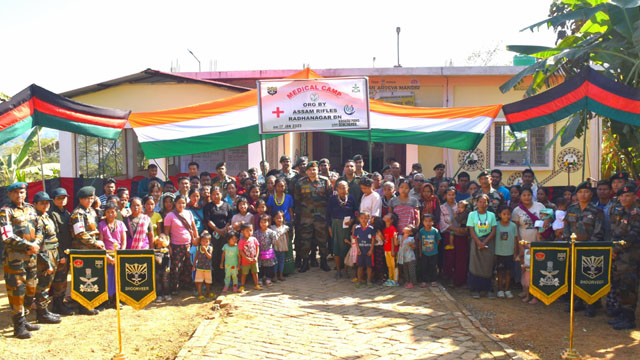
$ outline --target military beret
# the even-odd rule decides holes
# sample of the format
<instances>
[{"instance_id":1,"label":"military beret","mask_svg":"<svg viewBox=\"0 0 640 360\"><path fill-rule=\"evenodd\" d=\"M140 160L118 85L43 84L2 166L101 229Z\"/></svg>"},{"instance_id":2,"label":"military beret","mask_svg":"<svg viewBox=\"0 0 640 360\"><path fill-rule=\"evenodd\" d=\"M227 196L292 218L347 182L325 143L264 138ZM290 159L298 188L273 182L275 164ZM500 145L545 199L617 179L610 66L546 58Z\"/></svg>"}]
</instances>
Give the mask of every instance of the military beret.
<instances>
[{"instance_id":1,"label":"military beret","mask_svg":"<svg viewBox=\"0 0 640 360\"><path fill-rule=\"evenodd\" d=\"M576 193L582 189L587 189L591 190L592 188L591 182L587 181L585 181L581 183L576 187Z\"/></svg>"},{"instance_id":2,"label":"military beret","mask_svg":"<svg viewBox=\"0 0 640 360\"><path fill-rule=\"evenodd\" d=\"M323 158L319 160L319 164L330 164L330 163L329 159L325 158Z\"/></svg>"},{"instance_id":3,"label":"military beret","mask_svg":"<svg viewBox=\"0 0 640 360\"><path fill-rule=\"evenodd\" d=\"M35 203L42 201L50 201L51 199L47 193L43 191L41 191L35 194L33 199L34 203Z\"/></svg>"},{"instance_id":4,"label":"military beret","mask_svg":"<svg viewBox=\"0 0 640 360\"><path fill-rule=\"evenodd\" d=\"M318 161L310 161L307 165L306 169L307 169L314 167L318 167Z\"/></svg>"},{"instance_id":5,"label":"military beret","mask_svg":"<svg viewBox=\"0 0 640 360\"><path fill-rule=\"evenodd\" d=\"M257 172L257 168L253 167L249 169L248 168L247 173L252 174L258 173Z\"/></svg>"},{"instance_id":6,"label":"military beret","mask_svg":"<svg viewBox=\"0 0 640 360\"><path fill-rule=\"evenodd\" d=\"M297 167L304 163L304 162L309 160L308 159L306 156L300 156L296 161L294 167Z\"/></svg>"},{"instance_id":7,"label":"military beret","mask_svg":"<svg viewBox=\"0 0 640 360\"><path fill-rule=\"evenodd\" d=\"M220 167L225 166L226 166L226 162L222 161L220 163L219 161L216 165L215 169L218 170Z\"/></svg>"},{"instance_id":8,"label":"military beret","mask_svg":"<svg viewBox=\"0 0 640 360\"><path fill-rule=\"evenodd\" d=\"M23 182L16 182L12 184L7 188L8 193L9 192L18 189L24 189L26 190L28 186L27 183Z\"/></svg>"},{"instance_id":9,"label":"military beret","mask_svg":"<svg viewBox=\"0 0 640 360\"><path fill-rule=\"evenodd\" d=\"M355 154L357 155L354 155L352 159L355 161L363 161L363 156L359 154Z\"/></svg>"},{"instance_id":10,"label":"military beret","mask_svg":"<svg viewBox=\"0 0 640 360\"><path fill-rule=\"evenodd\" d=\"M68 197L68 194L65 188L57 188L52 191L52 197L55 198L60 196L64 196Z\"/></svg>"},{"instance_id":11,"label":"military beret","mask_svg":"<svg viewBox=\"0 0 640 360\"><path fill-rule=\"evenodd\" d=\"M291 160L291 158L287 155L282 155L279 160L279 162L282 162L286 160Z\"/></svg>"},{"instance_id":12,"label":"military beret","mask_svg":"<svg viewBox=\"0 0 640 360\"><path fill-rule=\"evenodd\" d=\"M626 172L622 171L622 172L615 173L612 177L611 175L610 182L617 179L624 180L625 182L629 179L629 175L628 172Z\"/></svg>"},{"instance_id":13,"label":"military beret","mask_svg":"<svg viewBox=\"0 0 640 360\"><path fill-rule=\"evenodd\" d=\"M95 194L95 188L92 186L86 186L79 189L77 196L79 198L84 198L92 196Z\"/></svg>"},{"instance_id":14,"label":"military beret","mask_svg":"<svg viewBox=\"0 0 640 360\"><path fill-rule=\"evenodd\" d=\"M627 184L618 190L618 191L616 195L619 196L620 196L625 193L636 193L637 189L635 185L632 183L627 183Z\"/></svg>"},{"instance_id":15,"label":"military beret","mask_svg":"<svg viewBox=\"0 0 640 360\"><path fill-rule=\"evenodd\" d=\"M490 170L484 170L478 174L477 178L479 179L480 177L487 176L487 177L490 176Z\"/></svg>"},{"instance_id":16,"label":"military beret","mask_svg":"<svg viewBox=\"0 0 640 360\"><path fill-rule=\"evenodd\" d=\"M436 165L433 169L434 171L440 168L444 169L445 167L446 166L442 163L440 163Z\"/></svg>"},{"instance_id":17,"label":"military beret","mask_svg":"<svg viewBox=\"0 0 640 360\"><path fill-rule=\"evenodd\" d=\"M414 163L412 166L413 169L418 169L422 170L422 165L419 163Z\"/></svg>"}]
</instances>

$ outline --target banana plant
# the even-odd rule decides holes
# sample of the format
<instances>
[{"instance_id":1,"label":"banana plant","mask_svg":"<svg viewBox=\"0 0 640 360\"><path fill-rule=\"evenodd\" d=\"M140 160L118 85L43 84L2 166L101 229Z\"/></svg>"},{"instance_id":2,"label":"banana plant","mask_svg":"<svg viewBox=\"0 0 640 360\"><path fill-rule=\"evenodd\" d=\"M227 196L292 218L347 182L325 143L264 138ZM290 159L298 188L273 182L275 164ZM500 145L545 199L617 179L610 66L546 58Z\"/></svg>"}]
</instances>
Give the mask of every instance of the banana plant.
<instances>
[{"instance_id":1,"label":"banana plant","mask_svg":"<svg viewBox=\"0 0 640 360\"><path fill-rule=\"evenodd\" d=\"M12 153L0 158L0 176L5 186L17 181L28 181L30 176L35 174L40 175L41 172L39 159L28 156L32 148L37 145L37 141L36 136L42 127L34 127L29 134L17 155ZM47 163L45 166L45 173L55 174L54 168L59 168L59 164ZM55 142L47 146L43 147L43 153L55 151L59 142Z\"/></svg>"},{"instance_id":2,"label":"banana plant","mask_svg":"<svg viewBox=\"0 0 640 360\"><path fill-rule=\"evenodd\" d=\"M576 75L584 66L592 66L602 73L626 85L640 87L640 0L556 0L551 3L548 18L522 29L533 31L542 27L552 28L556 32L557 38L555 46L508 45L507 49L518 53L535 57L537 62L525 68L506 82L500 88L503 93L529 80L526 95L530 96L562 82L565 77ZM631 171L636 179L640 178L640 149L640 130L637 126L625 125L604 117L605 128L611 131L611 139L616 139L622 157L616 159L616 164L607 164L607 172L627 169ZM553 137L546 147L550 147L561 136L561 144L566 144L576 137L580 137L585 133L588 120L594 115L589 112L573 114ZM603 160L603 174L606 166Z\"/></svg>"}]
</instances>

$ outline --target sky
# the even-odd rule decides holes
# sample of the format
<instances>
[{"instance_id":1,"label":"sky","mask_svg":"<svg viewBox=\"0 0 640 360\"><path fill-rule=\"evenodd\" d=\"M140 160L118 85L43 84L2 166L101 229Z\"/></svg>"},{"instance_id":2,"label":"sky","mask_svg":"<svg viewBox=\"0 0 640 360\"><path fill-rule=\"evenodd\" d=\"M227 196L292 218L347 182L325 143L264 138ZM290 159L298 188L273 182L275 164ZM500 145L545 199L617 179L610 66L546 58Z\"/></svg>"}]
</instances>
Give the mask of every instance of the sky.
<instances>
[{"instance_id":1,"label":"sky","mask_svg":"<svg viewBox=\"0 0 640 360\"><path fill-rule=\"evenodd\" d=\"M305 63L312 68L359 68L372 66L375 57L375 67L391 67L396 64L396 27L400 27L400 64L405 67L442 66L452 61L454 66L467 66L467 58L475 51L484 51L512 44L553 45L556 35L546 27L534 32L520 30L547 17L550 0L419 1L335 0L313 1L146 1L142 0L80 1L0 0L0 33L5 44L0 59L0 91L11 96L33 83L56 92L62 92L139 72L147 68L169 72L173 66L184 72L198 71L198 63L186 49L191 50L200 59L202 71L211 71L215 60L218 71L284 69L301 69ZM501 49L492 63L498 65L510 64L514 54Z\"/></svg>"}]
</instances>

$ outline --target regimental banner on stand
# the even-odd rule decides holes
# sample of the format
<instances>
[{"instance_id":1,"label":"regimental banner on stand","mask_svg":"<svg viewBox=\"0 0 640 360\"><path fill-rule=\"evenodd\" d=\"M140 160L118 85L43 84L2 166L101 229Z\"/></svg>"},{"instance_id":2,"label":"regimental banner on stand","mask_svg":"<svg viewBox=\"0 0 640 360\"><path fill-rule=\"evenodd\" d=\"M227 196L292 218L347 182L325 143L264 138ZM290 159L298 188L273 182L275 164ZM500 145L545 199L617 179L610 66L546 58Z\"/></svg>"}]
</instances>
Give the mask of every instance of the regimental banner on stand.
<instances>
[{"instance_id":1,"label":"regimental banner on stand","mask_svg":"<svg viewBox=\"0 0 640 360\"><path fill-rule=\"evenodd\" d=\"M108 299L107 287L106 250L69 250L72 277L71 284L71 297L81 305L90 310L93 309Z\"/></svg>"},{"instance_id":2,"label":"regimental banner on stand","mask_svg":"<svg viewBox=\"0 0 640 360\"><path fill-rule=\"evenodd\" d=\"M570 247L570 243L554 242L530 242L531 251L530 292L548 306L568 291L569 282L567 279L569 271Z\"/></svg>"},{"instance_id":3,"label":"regimental banner on stand","mask_svg":"<svg viewBox=\"0 0 640 360\"><path fill-rule=\"evenodd\" d=\"M135 309L141 309L151 302L156 299L155 278L155 264L154 249L148 250L121 250L117 251L117 261L119 268L118 290L120 299Z\"/></svg>"},{"instance_id":4,"label":"regimental banner on stand","mask_svg":"<svg viewBox=\"0 0 640 360\"><path fill-rule=\"evenodd\" d=\"M611 285L612 242L577 242L575 247L576 255L576 259L575 294L589 304L592 304L610 291Z\"/></svg>"}]
</instances>

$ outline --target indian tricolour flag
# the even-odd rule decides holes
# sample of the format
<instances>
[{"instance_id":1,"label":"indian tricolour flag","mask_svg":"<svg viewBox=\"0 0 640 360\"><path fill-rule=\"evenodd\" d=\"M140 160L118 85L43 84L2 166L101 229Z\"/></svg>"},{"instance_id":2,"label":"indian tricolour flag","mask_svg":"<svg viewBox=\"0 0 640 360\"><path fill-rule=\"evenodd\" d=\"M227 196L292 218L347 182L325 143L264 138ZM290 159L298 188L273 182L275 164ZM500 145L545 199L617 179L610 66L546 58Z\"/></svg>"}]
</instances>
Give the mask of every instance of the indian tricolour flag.
<instances>
[{"instance_id":1,"label":"indian tricolour flag","mask_svg":"<svg viewBox=\"0 0 640 360\"><path fill-rule=\"evenodd\" d=\"M156 158L192 154L220 150L240 146L259 141L257 95L256 89L241 94L218 100L179 108L153 112L130 114L129 122L136 133L145 155L149 158ZM412 144L468 150L476 147L501 109L501 105L455 108L426 108L397 105L371 100L370 109L371 132L365 130L328 132L333 134L368 141ZM308 69L290 78L319 78L319 76ZM280 135L278 134L264 135L264 139Z\"/></svg>"}]
</instances>

